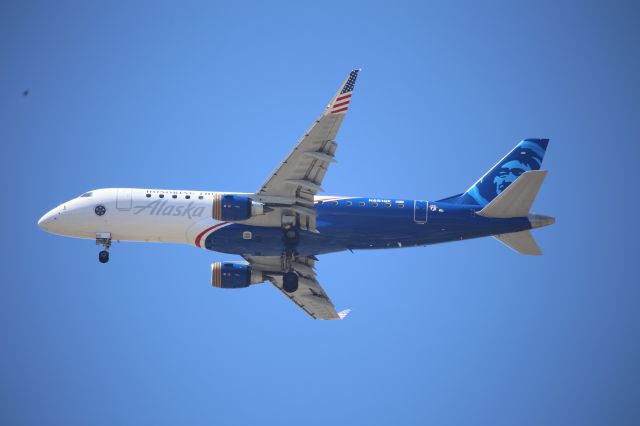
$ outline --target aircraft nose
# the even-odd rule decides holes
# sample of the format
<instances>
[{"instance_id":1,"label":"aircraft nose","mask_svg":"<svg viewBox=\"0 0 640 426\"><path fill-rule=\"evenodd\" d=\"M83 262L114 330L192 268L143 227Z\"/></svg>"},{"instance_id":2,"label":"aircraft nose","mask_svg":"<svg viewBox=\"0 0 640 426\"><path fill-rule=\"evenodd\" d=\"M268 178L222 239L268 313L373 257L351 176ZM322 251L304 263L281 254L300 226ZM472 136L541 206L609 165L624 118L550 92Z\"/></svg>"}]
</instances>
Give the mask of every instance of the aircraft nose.
<instances>
[{"instance_id":1,"label":"aircraft nose","mask_svg":"<svg viewBox=\"0 0 640 426\"><path fill-rule=\"evenodd\" d=\"M52 216L54 215L53 210L52 210L43 215L38 221L37 224L41 229L46 231L49 224L52 220Z\"/></svg>"},{"instance_id":2,"label":"aircraft nose","mask_svg":"<svg viewBox=\"0 0 640 426\"><path fill-rule=\"evenodd\" d=\"M45 214L38 220L37 225L43 230L47 231L51 231L53 225L57 222L61 209L60 207L56 207Z\"/></svg>"}]
</instances>

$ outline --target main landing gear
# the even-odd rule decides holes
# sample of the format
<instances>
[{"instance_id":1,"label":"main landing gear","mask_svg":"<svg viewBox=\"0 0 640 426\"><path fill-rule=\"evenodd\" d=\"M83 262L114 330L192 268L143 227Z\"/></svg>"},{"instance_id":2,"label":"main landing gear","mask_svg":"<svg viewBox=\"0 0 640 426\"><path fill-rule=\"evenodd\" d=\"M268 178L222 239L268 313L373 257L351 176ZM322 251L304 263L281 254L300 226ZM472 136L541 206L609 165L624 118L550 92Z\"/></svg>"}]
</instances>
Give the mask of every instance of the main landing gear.
<instances>
[{"instance_id":1,"label":"main landing gear","mask_svg":"<svg viewBox=\"0 0 640 426\"><path fill-rule=\"evenodd\" d=\"M299 278L293 267L293 263L296 255L296 247L299 242L299 235L298 230L295 226L295 218L285 216L283 219L282 233L283 232L282 240L285 247L282 257L282 270L286 272L283 273L283 288L286 293L294 293L298 288L298 284Z\"/></svg>"},{"instance_id":2,"label":"main landing gear","mask_svg":"<svg viewBox=\"0 0 640 426\"><path fill-rule=\"evenodd\" d=\"M295 292L298 288L298 275L294 272L290 271L283 274L283 288L287 293L291 293Z\"/></svg>"},{"instance_id":3,"label":"main landing gear","mask_svg":"<svg viewBox=\"0 0 640 426\"><path fill-rule=\"evenodd\" d=\"M103 250L99 252L98 259L100 263L107 263L109 260L109 254L108 250L111 245L111 233L96 233L96 245L103 245Z\"/></svg>"},{"instance_id":4,"label":"main landing gear","mask_svg":"<svg viewBox=\"0 0 640 426\"><path fill-rule=\"evenodd\" d=\"M287 249L295 249L299 241L299 235L297 229L293 227L283 228L283 235L282 240L284 244Z\"/></svg>"}]
</instances>

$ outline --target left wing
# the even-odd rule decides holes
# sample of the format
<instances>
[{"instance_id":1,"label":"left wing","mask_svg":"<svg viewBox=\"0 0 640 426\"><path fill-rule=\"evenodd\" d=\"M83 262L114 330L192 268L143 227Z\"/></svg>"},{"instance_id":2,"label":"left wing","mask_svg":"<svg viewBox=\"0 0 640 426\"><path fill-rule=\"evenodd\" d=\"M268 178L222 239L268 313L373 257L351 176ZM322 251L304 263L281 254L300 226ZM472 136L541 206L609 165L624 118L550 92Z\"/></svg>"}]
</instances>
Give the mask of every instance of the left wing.
<instances>
[{"instance_id":1,"label":"left wing","mask_svg":"<svg viewBox=\"0 0 640 426\"><path fill-rule=\"evenodd\" d=\"M294 148L252 198L262 202L269 208L269 213L252 220L252 224L266 226L281 226L283 214L291 215L299 227L311 231L316 231L316 215L314 207L314 196L319 192L323 191L321 184L330 164L335 161L334 157L337 146L335 138L346 113L349 105L359 70L351 71L323 113L305 134Z\"/></svg>"},{"instance_id":2,"label":"left wing","mask_svg":"<svg viewBox=\"0 0 640 426\"><path fill-rule=\"evenodd\" d=\"M282 258L278 256L257 256L246 255L242 256L250 263L252 269L263 272L264 276L277 288L286 296L305 311L309 315L315 319L333 320L336 319L344 319L349 312L348 310L337 312L332 302L316 279L315 265L316 259L310 256L304 257L296 257L291 266L299 276L298 285L298 289L292 293L288 293L283 290L282 281L282 275L279 271L283 268L282 263Z\"/></svg>"}]
</instances>

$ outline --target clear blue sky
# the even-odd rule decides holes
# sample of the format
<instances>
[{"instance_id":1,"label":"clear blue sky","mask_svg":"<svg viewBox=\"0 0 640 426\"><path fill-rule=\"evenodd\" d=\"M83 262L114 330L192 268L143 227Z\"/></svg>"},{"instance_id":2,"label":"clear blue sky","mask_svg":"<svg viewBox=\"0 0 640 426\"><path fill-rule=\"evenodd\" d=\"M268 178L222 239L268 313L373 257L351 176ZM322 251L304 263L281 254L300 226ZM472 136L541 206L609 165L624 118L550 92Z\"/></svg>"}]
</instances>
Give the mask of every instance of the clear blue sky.
<instances>
[{"instance_id":1,"label":"clear blue sky","mask_svg":"<svg viewBox=\"0 0 640 426\"><path fill-rule=\"evenodd\" d=\"M637 201L640 76L639 15L635 2L387 2L225 2L60 2L4 1L0 7L0 141L2 145L0 348L0 425L252 424L627 425L640 424L640 356ZM98 264L95 243L49 235L37 229L36 220L53 206L93 188L125 186L244 191L256 190L321 111L351 68L363 67L350 112L339 135L338 163L330 170L323 186L329 194L437 199L462 191L525 136L551 138L544 165L550 171L534 210L558 217L557 225L534 232L546 256L538 258L519 256L490 238L414 249L334 254L322 257L318 265L321 281L339 309L354 309L347 322L313 322L268 284L230 292L210 288L210 262L235 258L186 246L124 243L114 245L109 265Z\"/></svg>"}]
</instances>

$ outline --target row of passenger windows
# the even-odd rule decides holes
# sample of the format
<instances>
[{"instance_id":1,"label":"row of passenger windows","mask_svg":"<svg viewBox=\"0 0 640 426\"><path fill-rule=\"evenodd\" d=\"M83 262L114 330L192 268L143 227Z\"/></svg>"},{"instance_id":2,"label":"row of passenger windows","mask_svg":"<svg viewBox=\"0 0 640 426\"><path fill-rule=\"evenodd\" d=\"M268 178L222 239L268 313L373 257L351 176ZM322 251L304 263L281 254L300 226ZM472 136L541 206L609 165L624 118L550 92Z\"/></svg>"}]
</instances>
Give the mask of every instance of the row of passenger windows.
<instances>
[{"instance_id":1,"label":"row of passenger windows","mask_svg":"<svg viewBox=\"0 0 640 426\"><path fill-rule=\"evenodd\" d=\"M160 198L164 198L165 196L166 195L161 193L157 196ZM178 197L178 195L174 194L170 196L172 197L170 198L177 199ZM184 198L188 200L189 199L191 198L191 195L185 195ZM151 198L152 194L148 193L146 195L147 198ZM201 195L197 197L201 200L204 198L203 195Z\"/></svg>"},{"instance_id":2,"label":"row of passenger windows","mask_svg":"<svg viewBox=\"0 0 640 426\"><path fill-rule=\"evenodd\" d=\"M318 204L330 204L336 206L340 203L337 201L318 201ZM370 202L371 207L377 207L379 206L379 202ZM347 201L343 203L346 206L352 206L354 202L350 201ZM405 207L404 203L396 203L397 208L403 208ZM358 206L363 207L367 204L366 203L362 201L358 202ZM382 203L385 207L389 208L393 205L390 203Z\"/></svg>"},{"instance_id":3,"label":"row of passenger windows","mask_svg":"<svg viewBox=\"0 0 640 426\"><path fill-rule=\"evenodd\" d=\"M79 197L90 197L94 194L92 192L88 192L83 194ZM178 194L174 194L170 196L174 199L178 199ZM161 193L157 196L160 198L164 198L166 194ZM146 196L147 198L151 198L152 194L147 192ZM192 195L185 195L184 198L186 199L190 199ZM201 195L197 197L201 200L205 197Z\"/></svg>"},{"instance_id":4,"label":"row of passenger windows","mask_svg":"<svg viewBox=\"0 0 640 426\"><path fill-rule=\"evenodd\" d=\"M317 202L318 205L323 204L329 204L337 206L339 202L334 200L332 201L323 201L321 200ZM90 197L93 195L91 191L81 195L80 197ZM353 206L353 201L346 201L343 205L349 206ZM403 208L405 207L404 203L396 203L397 208ZM371 202L371 207L378 207L380 203L376 202ZM358 202L358 206L363 207L367 204L364 201ZM172 194L170 198L176 199L178 198L178 194ZM393 205L390 203L384 203L385 207L389 208ZM160 198L164 198L165 194L159 192L158 197ZM184 198L188 200L191 199L191 195L184 195ZM146 195L147 199L152 197L152 193L147 193ZM198 199L203 200L204 196L199 194Z\"/></svg>"}]
</instances>

